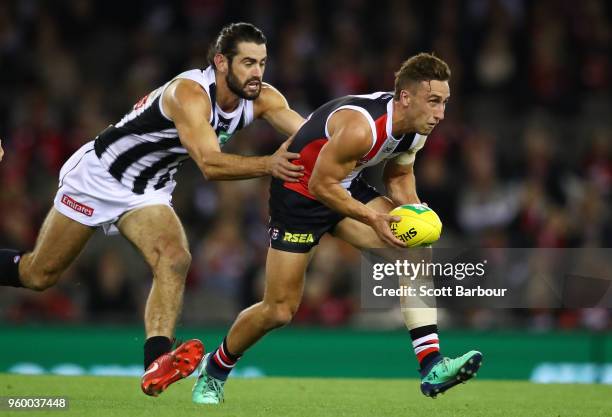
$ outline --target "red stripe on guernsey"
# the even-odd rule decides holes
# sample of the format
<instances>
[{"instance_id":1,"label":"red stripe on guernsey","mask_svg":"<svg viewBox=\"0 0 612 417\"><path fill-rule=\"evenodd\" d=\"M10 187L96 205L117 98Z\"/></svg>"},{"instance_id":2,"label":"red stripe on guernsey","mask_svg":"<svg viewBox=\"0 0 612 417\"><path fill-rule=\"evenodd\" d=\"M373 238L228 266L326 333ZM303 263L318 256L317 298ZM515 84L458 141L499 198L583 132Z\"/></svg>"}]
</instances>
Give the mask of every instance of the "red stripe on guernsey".
<instances>
[{"instance_id":1,"label":"red stripe on guernsey","mask_svg":"<svg viewBox=\"0 0 612 417\"><path fill-rule=\"evenodd\" d=\"M387 118L387 113L375 120L376 134L375 143L371 150L362 158L358 161L363 164L373 158L378 152L387 138L386 128Z\"/></svg>"},{"instance_id":2,"label":"red stripe on guernsey","mask_svg":"<svg viewBox=\"0 0 612 417\"><path fill-rule=\"evenodd\" d=\"M317 159L322 147L327 143L327 139L322 138L314 140L309 143L300 151L300 158L292 161L293 164L298 165L303 165L304 167L303 175L298 182L293 183L287 182L284 183L284 187L299 193L308 198L313 200L317 200L308 190L308 185Z\"/></svg>"},{"instance_id":3,"label":"red stripe on guernsey","mask_svg":"<svg viewBox=\"0 0 612 417\"><path fill-rule=\"evenodd\" d=\"M439 351L439 348L437 347L434 347L423 350L416 355L419 362L421 362L422 359L430 353Z\"/></svg>"}]
</instances>

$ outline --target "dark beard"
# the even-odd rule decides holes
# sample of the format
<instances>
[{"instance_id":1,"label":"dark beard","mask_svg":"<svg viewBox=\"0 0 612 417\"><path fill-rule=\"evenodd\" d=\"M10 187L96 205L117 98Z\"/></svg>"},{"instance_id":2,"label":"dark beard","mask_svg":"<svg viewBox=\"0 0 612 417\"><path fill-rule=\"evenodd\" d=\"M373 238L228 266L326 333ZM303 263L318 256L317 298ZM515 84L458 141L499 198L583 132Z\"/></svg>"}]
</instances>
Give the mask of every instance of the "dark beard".
<instances>
[{"instance_id":1,"label":"dark beard","mask_svg":"<svg viewBox=\"0 0 612 417\"><path fill-rule=\"evenodd\" d=\"M254 93L248 94L244 89L248 83L255 80L260 81L259 79L255 78L250 79L246 81L244 85L240 85L240 82L234 74L230 66L228 73L226 77L226 83L231 92L241 98L248 100L253 100L257 99L261 91L261 83L259 89Z\"/></svg>"}]
</instances>

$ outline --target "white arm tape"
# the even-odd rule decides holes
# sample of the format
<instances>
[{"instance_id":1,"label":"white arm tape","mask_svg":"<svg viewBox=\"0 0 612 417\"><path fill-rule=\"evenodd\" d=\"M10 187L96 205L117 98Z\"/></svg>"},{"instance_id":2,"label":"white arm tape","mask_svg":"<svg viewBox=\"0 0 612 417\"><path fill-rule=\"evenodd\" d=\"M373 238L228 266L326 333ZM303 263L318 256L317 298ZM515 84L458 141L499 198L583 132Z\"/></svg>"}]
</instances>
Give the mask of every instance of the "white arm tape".
<instances>
[{"instance_id":1,"label":"white arm tape","mask_svg":"<svg viewBox=\"0 0 612 417\"><path fill-rule=\"evenodd\" d=\"M394 158L394 162L398 165L410 165L414 163L416 153L409 152L405 152Z\"/></svg>"}]
</instances>

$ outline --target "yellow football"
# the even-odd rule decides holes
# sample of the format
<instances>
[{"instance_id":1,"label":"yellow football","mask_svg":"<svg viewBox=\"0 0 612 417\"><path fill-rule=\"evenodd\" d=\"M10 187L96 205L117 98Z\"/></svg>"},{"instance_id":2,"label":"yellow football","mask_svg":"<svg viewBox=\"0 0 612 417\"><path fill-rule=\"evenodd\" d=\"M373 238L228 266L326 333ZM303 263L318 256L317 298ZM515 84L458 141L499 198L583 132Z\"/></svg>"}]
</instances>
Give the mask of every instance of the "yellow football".
<instances>
[{"instance_id":1,"label":"yellow football","mask_svg":"<svg viewBox=\"0 0 612 417\"><path fill-rule=\"evenodd\" d=\"M400 240L406 243L407 247L427 246L437 241L441 235L442 227L441 221L437 214L431 209L425 205L421 204L401 205L393 210L388 214L401 217L401 221L389 223L395 236Z\"/></svg>"}]
</instances>

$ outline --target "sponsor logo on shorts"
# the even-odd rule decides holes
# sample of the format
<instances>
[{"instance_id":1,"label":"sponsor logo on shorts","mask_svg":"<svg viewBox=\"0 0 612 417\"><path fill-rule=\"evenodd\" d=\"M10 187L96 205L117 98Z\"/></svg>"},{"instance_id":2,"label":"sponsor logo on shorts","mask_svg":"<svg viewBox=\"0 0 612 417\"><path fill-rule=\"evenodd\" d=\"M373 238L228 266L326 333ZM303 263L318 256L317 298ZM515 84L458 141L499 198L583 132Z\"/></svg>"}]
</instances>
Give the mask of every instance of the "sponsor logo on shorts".
<instances>
[{"instance_id":1,"label":"sponsor logo on shorts","mask_svg":"<svg viewBox=\"0 0 612 417\"><path fill-rule=\"evenodd\" d=\"M72 209L89 217L93 216L94 209L87 206L76 201L70 197L64 194L61 199L62 203Z\"/></svg>"},{"instance_id":2,"label":"sponsor logo on shorts","mask_svg":"<svg viewBox=\"0 0 612 417\"><path fill-rule=\"evenodd\" d=\"M279 229L277 228L271 228L270 231L270 235L272 240L277 240L279 236Z\"/></svg>"},{"instance_id":3,"label":"sponsor logo on shorts","mask_svg":"<svg viewBox=\"0 0 612 417\"><path fill-rule=\"evenodd\" d=\"M284 241L292 243L314 243L314 239L312 233L295 233L285 232L283 239L283 241Z\"/></svg>"}]
</instances>

